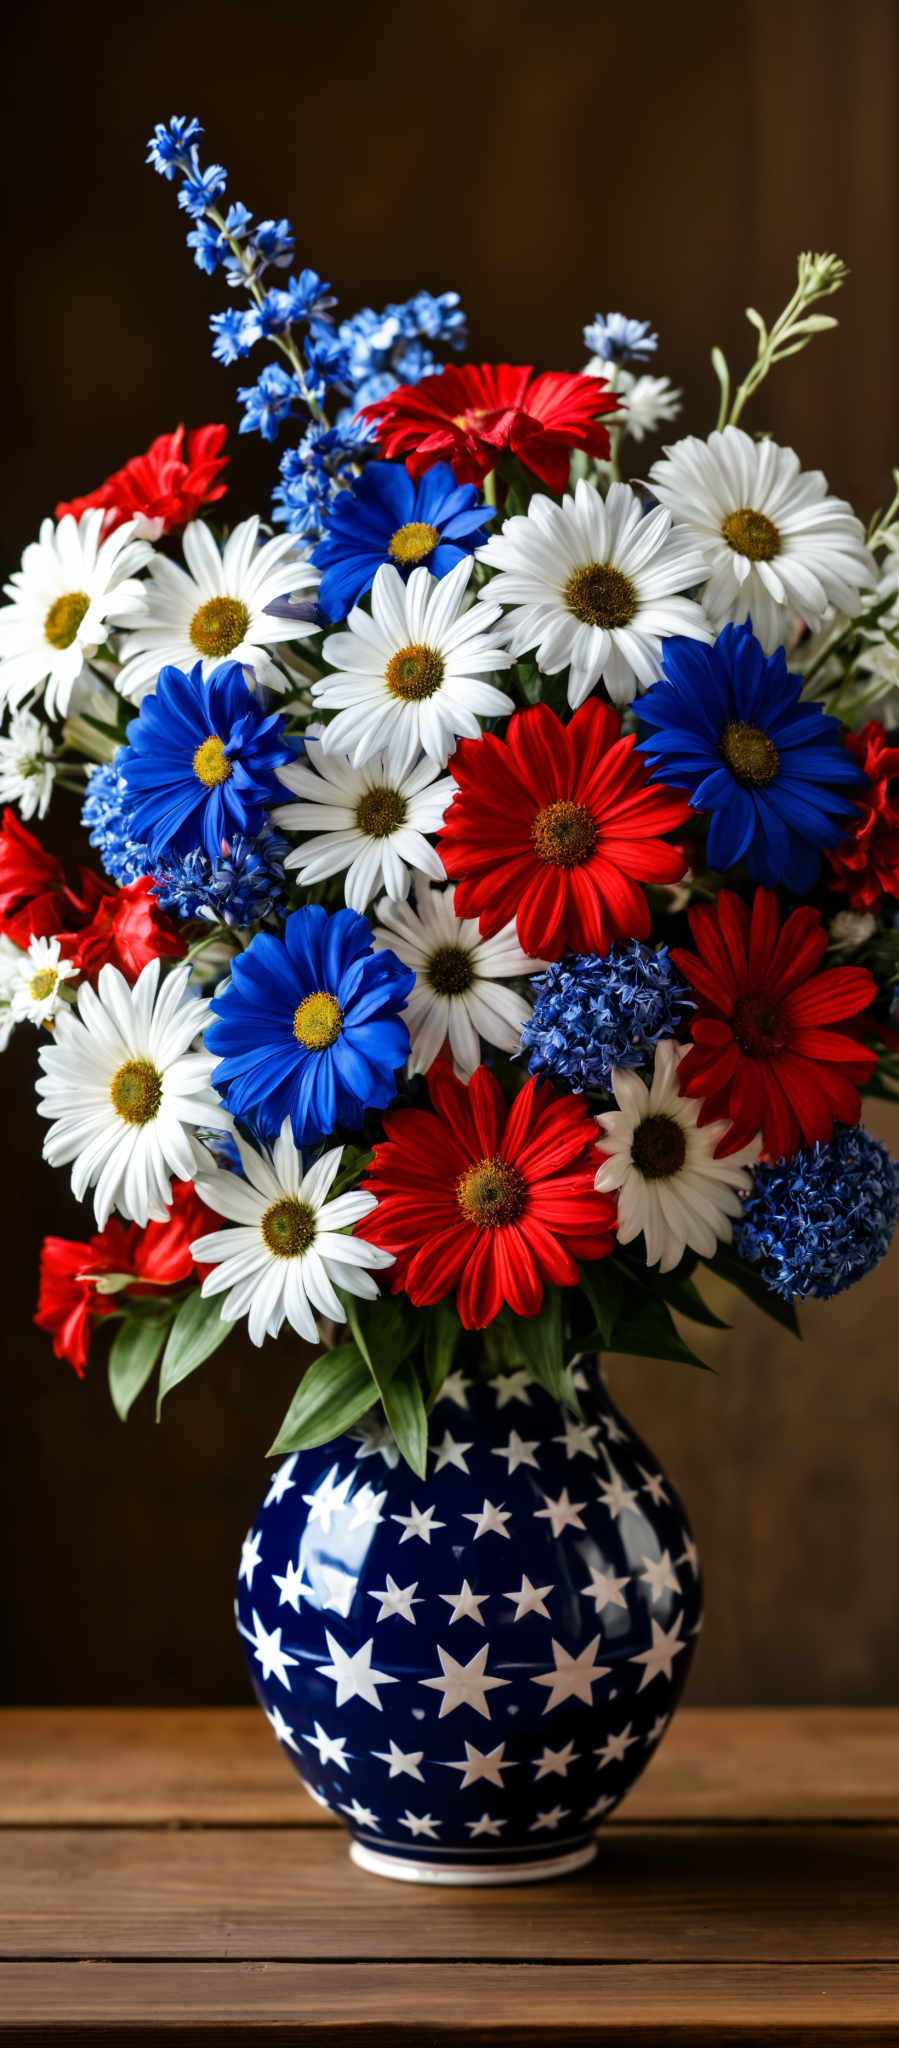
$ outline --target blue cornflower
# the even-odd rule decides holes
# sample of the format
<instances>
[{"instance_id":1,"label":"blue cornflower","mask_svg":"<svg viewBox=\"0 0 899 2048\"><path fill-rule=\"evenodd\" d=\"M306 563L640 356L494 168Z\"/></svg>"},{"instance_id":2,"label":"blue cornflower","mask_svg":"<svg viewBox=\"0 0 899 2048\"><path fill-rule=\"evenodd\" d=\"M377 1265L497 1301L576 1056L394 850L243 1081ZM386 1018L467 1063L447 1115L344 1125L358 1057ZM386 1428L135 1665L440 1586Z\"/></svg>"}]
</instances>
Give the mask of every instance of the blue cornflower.
<instances>
[{"instance_id":1,"label":"blue cornflower","mask_svg":"<svg viewBox=\"0 0 899 2048\"><path fill-rule=\"evenodd\" d=\"M670 961L666 945L657 950L634 939L623 945L614 944L604 958L580 954L554 964L532 983L536 997L533 1013L521 1032L521 1045L529 1054L529 1072L550 1072L576 1090L610 1090L612 1069L640 1067L661 1039L675 1036L684 1017L696 1006L692 995Z\"/></svg>"},{"instance_id":2,"label":"blue cornflower","mask_svg":"<svg viewBox=\"0 0 899 2048\"><path fill-rule=\"evenodd\" d=\"M272 263L277 267L288 267L294 256L294 233L289 219L283 218L277 221L269 219L258 223L253 239L255 252L264 264Z\"/></svg>"},{"instance_id":3,"label":"blue cornflower","mask_svg":"<svg viewBox=\"0 0 899 2048\"><path fill-rule=\"evenodd\" d=\"M179 206L194 219L199 219L224 193L227 181L227 174L221 165L213 164L204 171L197 165L186 172L177 197Z\"/></svg>"},{"instance_id":4,"label":"blue cornflower","mask_svg":"<svg viewBox=\"0 0 899 2048\"><path fill-rule=\"evenodd\" d=\"M634 319L617 312L612 312L604 316L597 314L595 321L583 329L584 344L591 353L609 362L622 364L629 360L639 362L648 360L658 347L658 335L652 332L648 321Z\"/></svg>"},{"instance_id":5,"label":"blue cornflower","mask_svg":"<svg viewBox=\"0 0 899 2048\"><path fill-rule=\"evenodd\" d=\"M195 151L204 131L196 117L174 116L167 122L156 123L147 148L147 162L161 175L169 181L189 163L195 162Z\"/></svg>"},{"instance_id":6,"label":"blue cornflower","mask_svg":"<svg viewBox=\"0 0 899 2048\"><path fill-rule=\"evenodd\" d=\"M350 488L339 491L329 512L327 532L311 559L323 573L317 601L329 621L344 620L351 607L371 587L378 567L387 562L406 575L423 563L436 577L443 577L465 554L470 554L487 538L484 522L494 516L472 485L457 483L449 464L436 463L416 485L402 463L371 462Z\"/></svg>"},{"instance_id":7,"label":"blue cornflower","mask_svg":"<svg viewBox=\"0 0 899 2048\"><path fill-rule=\"evenodd\" d=\"M764 1283L779 1296L827 1299L845 1290L872 1269L886 1253L899 1216L899 1163L890 1159L887 1148L860 1126L837 1126L830 1142L803 1147L787 1161L756 1167L751 1193L745 1198L742 1217L734 1227L734 1243L739 1256L751 1263L759 1262Z\"/></svg>"},{"instance_id":8,"label":"blue cornflower","mask_svg":"<svg viewBox=\"0 0 899 2048\"><path fill-rule=\"evenodd\" d=\"M258 836L236 835L228 841L228 851L212 857L200 847L183 856L166 856L153 866L157 899L161 908L189 921L195 919L241 929L283 909L285 890L285 861L291 842L266 826Z\"/></svg>"},{"instance_id":9,"label":"blue cornflower","mask_svg":"<svg viewBox=\"0 0 899 2048\"><path fill-rule=\"evenodd\" d=\"M201 662L187 675L171 665L162 668L155 693L144 698L138 717L128 725L128 743L115 760L131 801L134 836L147 843L154 864L166 853L188 853L201 845L214 860L234 834L255 835L263 825L267 808L284 797L276 768L295 758L296 746L284 737L286 719L277 714L266 715L260 700L249 691L240 664L221 663L205 681Z\"/></svg>"},{"instance_id":10,"label":"blue cornflower","mask_svg":"<svg viewBox=\"0 0 899 2048\"><path fill-rule=\"evenodd\" d=\"M264 440L273 442L284 419L292 417L294 405L304 397L304 388L300 378L277 364L270 364L262 370L256 384L238 389L238 397L246 408L239 425L239 433L258 431Z\"/></svg>"},{"instance_id":11,"label":"blue cornflower","mask_svg":"<svg viewBox=\"0 0 899 2048\"><path fill-rule=\"evenodd\" d=\"M323 317L337 303L331 285L323 280L313 268L305 267L297 277L292 277L281 293L287 322Z\"/></svg>"},{"instance_id":12,"label":"blue cornflower","mask_svg":"<svg viewBox=\"0 0 899 2048\"><path fill-rule=\"evenodd\" d=\"M338 487L355 479L355 464L366 452L373 453L376 445L367 426L344 411L333 428L311 425L298 447L283 453L279 464L281 480L273 492L273 518L293 533L311 539L321 534Z\"/></svg>"},{"instance_id":13,"label":"blue cornflower","mask_svg":"<svg viewBox=\"0 0 899 2048\"><path fill-rule=\"evenodd\" d=\"M267 1137L274 1137L288 1115L298 1146L329 1135L336 1127L358 1128L367 1108L384 1109L396 1095L396 1073L409 1055L409 1033L399 1015L415 976L390 950L373 951L369 921L347 908L330 917L320 906L308 905L287 918L282 938L260 933L233 963L229 985L211 999L215 1020L204 1035L207 1048L220 1059L212 1078L235 1117L250 1119Z\"/></svg>"},{"instance_id":14,"label":"blue cornflower","mask_svg":"<svg viewBox=\"0 0 899 2048\"><path fill-rule=\"evenodd\" d=\"M210 328L214 338L212 350L213 357L225 364L229 365L247 354L257 335L251 315L235 307L210 316Z\"/></svg>"},{"instance_id":15,"label":"blue cornflower","mask_svg":"<svg viewBox=\"0 0 899 2048\"><path fill-rule=\"evenodd\" d=\"M103 868L121 887L151 872L152 863L146 842L138 839L133 829L133 807L126 783L118 768L118 754L113 762L96 767L91 774L81 812L82 823L88 832L90 844L98 850Z\"/></svg>"},{"instance_id":16,"label":"blue cornflower","mask_svg":"<svg viewBox=\"0 0 899 2048\"><path fill-rule=\"evenodd\" d=\"M789 673L782 648L766 658L748 623L726 627L712 647L678 636L663 642L663 677L644 694L635 708L640 721L656 730L638 744L661 781L689 792L691 808L711 813L706 857L711 868L724 872L743 860L752 880L770 886L782 883L798 896L812 889L821 870L820 850L837 845L853 812L852 794L863 789L866 779L845 747L841 724L815 704L801 702L802 678Z\"/></svg>"}]
</instances>

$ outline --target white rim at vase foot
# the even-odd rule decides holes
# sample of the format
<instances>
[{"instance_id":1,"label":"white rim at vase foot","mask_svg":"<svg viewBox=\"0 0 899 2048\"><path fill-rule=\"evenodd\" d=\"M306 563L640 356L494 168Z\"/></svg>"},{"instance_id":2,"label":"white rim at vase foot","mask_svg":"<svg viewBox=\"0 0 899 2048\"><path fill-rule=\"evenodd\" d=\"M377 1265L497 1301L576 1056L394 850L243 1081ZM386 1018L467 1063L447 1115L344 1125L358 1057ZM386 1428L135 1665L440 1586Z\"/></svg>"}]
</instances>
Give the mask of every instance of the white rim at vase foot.
<instances>
[{"instance_id":1,"label":"white rim at vase foot","mask_svg":"<svg viewBox=\"0 0 899 2048\"><path fill-rule=\"evenodd\" d=\"M573 1849L551 1857L487 1864L466 1861L437 1863L386 1854L356 1841L350 1844L350 1859L359 1867L367 1872L399 1881L439 1885L493 1886L549 1880L577 1871L592 1862L597 1854L598 1843L593 1839Z\"/></svg>"}]
</instances>

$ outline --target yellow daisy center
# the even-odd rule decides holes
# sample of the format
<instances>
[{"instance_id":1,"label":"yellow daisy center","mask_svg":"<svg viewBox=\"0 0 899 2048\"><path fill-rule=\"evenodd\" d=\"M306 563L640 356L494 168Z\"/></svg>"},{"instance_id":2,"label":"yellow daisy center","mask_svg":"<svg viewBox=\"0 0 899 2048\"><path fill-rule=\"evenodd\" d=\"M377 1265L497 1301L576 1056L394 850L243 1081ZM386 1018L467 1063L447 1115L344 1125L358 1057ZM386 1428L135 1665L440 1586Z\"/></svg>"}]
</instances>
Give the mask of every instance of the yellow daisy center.
<instances>
[{"instance_id":1,"label":"yellow daisy center","mask_svg":"<svg viewBox=\"0 0 899 2048\"><path fill-rule=\"evenodd\" d=\"M778 750L766 732L743 721L730 721L722 730L720 741L721 756L738 782L747 787L764 787L776 777L780 765Z\"/></svg>"},{"instance_id":2,"label":"yellow daisy center","mask_svg":"<svg viewBox=\"0 0 899 2048\"><path fill-rule=\"evenodd\" d=\"M527 1183L522 1175L510 1162L499 1156L491 1156L477 1162L460 1177L456 1184L456 1195L459 1206L467 1220L475 1225L495 1228L511 1223L520 1216L527 1200Z\"/></svg>"},{"instance_id":3,"label":"yellow daisy center","mask_svg":"<svg viewBox=\"0 0 899 2048\"><path fill-rule=\"evenodd\" d=\"M251 617L248 607L242 601L225 596L217 596L208 600L194 614L189 630L190 640L200 655L209 658L222 658L233 652L246 636Z\"/></svg>"},{"instance_id":4,"label":"yellow daisy center","mask_svg":"<svg viewBox=\"0 0 899 2048\"><path fill-rule=\"evenodd\" d=\"M435 993L449 997L461 995L470 989L475 977L470 953L461 947L449 944L437 949L431 957L427 966L427 979Z\"/></svg>"},{"instance_id":5,"label":"yellow daisy center","mask_svg":"<svg viewBox=\"0 0 899 2048\"><path fill-rule=\"evenodd\" d=\"M567 607L579 621L609 630L626 626L633 618L638 608L637 594L631 581L623 572L611 564L591 563L575 571L565 585L564 600Z\"/></svg>"},{"instance_id":6,"label":"yellow daisy center","mask_svg":"<svg viewBox=\"0 0 899 2048\"><path fill-rule=\"evenodd\" d=\"M407 811L406 800L396 789L386 786L375 786L363 793L356 806L356 824L359 831L374 839L388 838L405 822Z\"/></svg>"},{"instance_id":7,"label":"yellow daisy center","mask_svg":"<svg viewBox=\"0 0 899 2048\"><path fill-rule=\"evenodd\" d=\"M328 992L316 991L305 997L296 1008L293 1021L293 1031L298 1042L310 1050L323 1050L334 1044L339 1036L343 1022L342 1009L334 996Z\"/></svg>"},{"instance_id":8,"label":"yellow daisy center","mask_svg":"<svg viewBox=\"0 0 899 2048\"><path fill-rule=\"evenodd\" d=\"M193 759L193 771L203 785L211 788L223 784L232 774L232 764L226 753L224 742L218 735L212 734L207 737L196 750Z\"/></svg>"},{"instance_id":9,"label":"yellow daisy center","mask_svg":"<svg viewBox=\"0 0 899 2048\"><path fill-rule=\"evenodd\" d=\"M262 1217L261 1232L267 1248L277 1257L288 1258L300 1256L308 1250L316 1236L316 1217L311 1207L295 1198L286 1197L270 1205Z\"/></svg>"},{"instance_id":10,"label":"yellow daisy center","mask_svg":"<svg viewBox=\"0 0 899 2048\"><path fill-rule=\"evenodd\" d=\"M421 522L408 522L395 531L389 543L389 554L393 560L404 565L417 564L431 554L440 541L439 530L429 523Z\"/></svg>"},{"instance_id":11,"label":"yellow daisy center","mask_svg":"<svg viewBox=\"0 0 899 2048\"><path fill-rule=\"evenodd\" d=\"M155 1119L160 1107L162 1096L162 1078L154 1066L147 1060L131 1060L121 1064L110 1083L110 1098L119 1117L128 1124L142 1125Z\"/></svg>"},{"instance_id":12,"label":"yellow daisy center","mask_svg":"<svg viewBox=\"0 0 899 2048\"><path fill-rule=\"evenodd\" d=\"M751 508L740 508L727 516L722 523L722 533L732 550L752 560L770 560L777 556L781 549L781 537L778 527L768 516Z\"/></svg>"},{"instance_id":13,"label":"yellow daisy center","mask_svg":"<svg viewBox=\"0 0 899 2048\"><path fill-rule=\"evenodd\" d=\"M420 644L414 644L397 651L389 660L385 674L386 683L391 694L405 701L420 701L431 697L440 689L444 675L444 660L437 651Z\"/></svg>"},{"instance_id":14,"label":"yellow daisy center","mask_svg":"<svg viewBox=\"0 0 899 2048\"><path fill-rule=\"evenodd\" d=\"M676 1120L664 1114L655 1114L644 1119L634 1132L631 1149L632 1162L645 1180L667 1179L681 1170L686 1157L686 1140L683 1130Z\"/></svg>"},{"instance_id":15,"label":"yellow daisy center","mask_svg":"<svg viewBox=\"0 0 899 2048\"><path fill-rule=\"evenodd\" d=\"M588 807L570 800L557 800L540 811L533 820L531 831L532 841L538 857L546 863L565 868L577 866L587 860L594 851L599 836L596 822Z\"/></svg>"},{"instance_id":16,"label":"yellow daisy center","mask_svg":"<svg viewBox=\"0 0 899 2048\"><path fill-rule=\"evenodd\" d=\"M37 1001L44 1001L52 995L57 985L58 975L56 970L48 967L37 971L30 981L29 990L33 999Z\"/></svg>"},{"instance_id":17,"label":"yellow daisy center","mask_svg":"<svg viewBox=\"0 0 899 2048\"><path fill-rule=\"evenodd\" d=\"M56 649L62 651L67 649L74 643L80 626L89 609L91 599L85 592L77 591L60 596L50 606L44 619L44 635L48 643Z\"/></svg>"}]
</instances>

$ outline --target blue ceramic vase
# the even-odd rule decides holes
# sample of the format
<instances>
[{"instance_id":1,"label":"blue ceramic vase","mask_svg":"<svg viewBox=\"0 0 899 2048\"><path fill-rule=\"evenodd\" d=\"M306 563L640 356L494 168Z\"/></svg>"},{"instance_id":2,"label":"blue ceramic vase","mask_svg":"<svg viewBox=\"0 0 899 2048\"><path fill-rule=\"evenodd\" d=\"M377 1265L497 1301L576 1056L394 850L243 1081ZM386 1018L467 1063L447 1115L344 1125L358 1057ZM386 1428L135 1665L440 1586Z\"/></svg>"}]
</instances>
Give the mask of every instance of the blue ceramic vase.
<instances>
[{"instance_id":1,"label":"blue ceramic vase","mask_svg":"<svg viewBox=\"0 0 899 2048\"><path fill-rule=\"evenodd\" d=\"M288 1459L275 1474L242 1550L236 1614L256 1691L278 1739L309 1792L348 1823L354 1862L385 1875L428 1882L483 1884L545 1878L576 1869L595 1856L595 1828L632 1786L662 1738L686 1676L702 1614L696 1549L674 1488L593 1375L585 1393L583 1423L563 1411L523 1372L485 1381L449 1377L433 1415L427 1478L418 1482L381 1429L358 1432Z\"/></svg>"}]
</instances>

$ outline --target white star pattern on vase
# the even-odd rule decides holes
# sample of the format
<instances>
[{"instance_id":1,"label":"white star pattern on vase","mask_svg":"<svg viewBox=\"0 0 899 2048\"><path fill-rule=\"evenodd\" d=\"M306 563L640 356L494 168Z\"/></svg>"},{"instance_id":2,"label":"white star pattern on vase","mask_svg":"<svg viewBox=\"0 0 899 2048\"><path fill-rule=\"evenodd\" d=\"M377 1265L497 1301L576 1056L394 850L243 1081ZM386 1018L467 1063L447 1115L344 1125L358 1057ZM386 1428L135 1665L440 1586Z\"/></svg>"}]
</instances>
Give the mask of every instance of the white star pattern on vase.
<instances>
[{"instance_id":1,"label":"white star pattern on vase","mask_svg":"<svg viewBox=\"0 0 899 2048\"><path fill-rule=\"evenodd\" d=\"M647 1492L655 1505L667 1500L668 1496L666 1485L662 1474L649 1472L642 1465L638 1467L643 1483L640 1490Z\"/></svg>"},{"instance_id":2,"label":"white star pattern on vase","mask_svg":"<svg viewBox=\"0 0 899 2048\"><path fill-rule=\"evenodd\" d=\"M637 1738L631 1734L632 1723L628 1723L626 1728L617 1734L610 1734L604 1745L594 1751L601 1768L613 1762L623 1761L627 1750L635 1744Z\"/></svg>"},{"instance_id":3,"label":"white star pattern on vase","mask_svg":"<svg viewBox=\"0 0 899 2048\"><path fill-rule=\"evenodd\" d=\"M672 1564L669 1552L666 1548L658 1560L653 1560L648 1557L643 1558L644 1569L639 1575L640 1579L649 1586L652 1603L656 1604L665 1597L666 1592L680 1593L680 1582Z\"/></svg>"},{"instance_id":4,"label":"white star pattern on vase","mask_svg":"<svg viewBox=\"0 0 899 2048\"><path fill-rule=\"evenodd\" d=\"M312 1592L312 1586L304 1579L302 1563L298 1560L296 1567L288 1561L283 1575L272 1574L273 1582L279 1589L279 1605L288 1604L295 1612L299 1612L300 1601L303 1596L308 1597Z\"/></svg>"},{"instance_id":5,"label":"white star pattern on vase","mask_svg":"<svg viewBox=\"0 0 899 2048\"><path fill-rule=\"evenodd\" d=\"M270 1507L273 1503L280 1502L288 1491L295 1485L293 1474L297 1461L297 1454L294 1454L278 1467L272 1479L263 1503L264 1508Z\"/></svg>"},{"instance_id":6,"label":"white star pattern on vase","mask_svg":"<svg viewBox=\"0 0 899 2048\"><path fill-rule=\"evenodd\" d=\"M536 1832L542 1829L554 1830L558 1828L562 1820L568 1816L569 1809L556 1805L553 1809L538 1813L530 1828L530 1832Z\"/></svg>"},{"instance_id":7,"label":"white star pattern on vase","mask_svg":"<svg viewBox=\"0 0 899 2048\"><path fill-rule=\"evenodd\" d=\"M371 1752L375 1757L389 1766L389 1777L392 1779L398 1776L407 1775L420 1782L424 1782L423 1773L419 1767L423 1760L424 1752L420 1751L404 1753L391 1738L388 1752Z\"/></svg>"},{"instance_id":8,"label":"white star pattern on vase","mask_svg":"<svg viewBox=\"0 0 899 2048\"><path fill-rule=\"evenodd\" d=\"M347 1814L358 1827L380 1832L380 1824L374 1813L367 1807L361 1804L355 1797L351 1802L340 1806L339 1810Z\"/></svg>"},{"instance_id":9,"label":"white star pattern on vase","mask_svg":"<svg viewBox=\"0 0 899 2048\"><path fill-rule=\"evenodd\" d=\"M293 1737L293 1730L283 1716L276 1703L271 1709L266 1709L266 1716L277 1739L290 1749L299 1754L299 1748Z\"/></svg>"},{"instance_id":10,"label":"white star pattern on vase","mask_svg":"<svg viewBox=\"0 0 899 2048\"><path fill-rule=\"evenodd\" d=\"M378 1694L378 1686L397 1683L396 1678L371 1666L371 1660L374 1638L370 1639L351 1655L342 1649L330 1632L326 1630L326 1643L332 1662L317 1667L321 1675L334 1680L337 1688L335 1705L342 1707L357 1696L381 1712L383 1706Z\"/></svg>"},{"instance_id":11,"label":"white star pattern on vase","mask_svg":"<svg viewBox=\"0 0 899 2048\"><path fill-rule=\"evenodd\" d=\"M593 1598L596 1613L600 1614L607 1605L614 1605L626 1610L628 1606L622 1589L630 1583L630 1576L617 1577L594 1568L591 1571L589 1584L583 1588L583 1598Z\"/></svg>"},{"instance_id":12,"label":"white star pattern on vase","mask_svg":"<svg viewBox=\"0 0 899 2048\"><path fill-rule=\"evenodd\" d=\"M602 1677L608 1675L608 1668L596 1663L595 1654L601 1640L598 1634L578 1656L566 1651L563 1645L554 1639L551 1644L555 1669L547 1674L536 1676L534 1682L550 1689L544 1712L548 1712L569 1698L574 1697L588 1704L592 1704L592 1687Z\"/></svg>"},{"instance_id":13,"label":"white star pattern on vase","mask_svg":"<svg viewBox=\"0 0 899 2048\"><path fill-rule=\"evenodd\" d=\"M527 1575L523 1574L520 1587L514 1591L510 1590L504 1594L505 1598L516 1603L516 1610L513 1618L516 1622L533 1612L549 1620L549 1611L545 1604L547 1598L555 1589L553 1584L548 1584L538 1588L534 1587Z\"/></svg>"},{"instance_id":14,"label":"white star pattern on vase","mask_svg":"<svg viewBox=\"0 0 899 2048\"><path fill-rule=\"evenodd\" d=\"M491 1752L483 1753L474 1745L465 1741L466 1759L447 1763L444 1767L457 1770L462 1773L460 1791L483 1779L502 1788L502 1771L512 1768L512 1760L504 1761L505 1742L500 1742Z\"/></svg>"},{"instance_id":15,"label":"white star pattern on vase","mask_svg":"<svg viewBox=\"0 0 899 2048\"><path fill-rule=\"evenodd\" d=\"M415 1538L419 1538L429 1546L433 1532L445 1526L444 1522L436 1520L434 1507L430 1504L424 1512L414 1503L410 1503L410 1512L407 1517L396 1513L390 1518L403 1527L404 1533L400 1540L401 1545Z\"/></svg>"},{"instance_id":16,"label":"white star pattern on vase","mask_svg":"<svg viewBox=\"0 0 899 2048\"><path fill-rule=\"evenodd\" d=\"M573 1741L569 1741L562 1749L554 1750L544 1745L542 1755L535 1760L536 1782L548 1775L555 1774L566 1776L570 1766L576 1759Z\"/></svg>"},{"instance_id":17,"label":"white star pattern on vase","mask_svg":"<svg viewBox=\"0 0 899 2048\"><path fill-rule=\"evenodd\" d=\"M281 1648L281 1627L267 1632L257 1612L254 1608L252 1614L253 1629L251 1633L241 1626L241 1632L250 1643L254 1654L260 1663L263 1680L273 1675L284 1688L290 1691L290 1680L287 1674L289 1669L295 1666L298 1660Z\"/></svg>"},{"instance_id":18,"label":"white star pattern on vase","mask_svg":"<svg viewBox=\"0 0 899 2048\"><path fill-rule=\"evenodd\" d=\"M349 1763L344 1753L346 1737L330 1738L319 1723L315 1722L313 1735L305 1734L302 1739L316 1749L322 1766L333 1762L345 1772L349 1772Z\"/></svg>"},{"instance_id":19,"label":"white star pattern on vase","mask_svg":"<svg viewBox=\"0 0 899 2048\"><path fill-rule=\"evenodd\" d=\"M439 1825L429 1813L423 1816L415 1815L407 1808L400 1820L400 1825L409 1829L414 1838L423 1835L430 1839L437 1840L439 1831Z\"/></svg>"},{"instance_id":20,"label":"white star pattern on vase","mask_svg":"<svg viewBox=\"0 0 899 2048\"><path fill-rule=\"evenodd\" d=\"M562 1434L554 1436L552 1441L563 1446L569 1461L577 1455L585 1455L594 1460L598 1457L595 1441L598 1426L580 1422L566 1412L564 1418Z\"/></svg>"},{"instance_id":21,"label":"white star pattern on vase","mask_svg":"<svg viewBox=\"0 0 899 2048\"><path fill-rule=\"evenodd\" d=\"M491 1381L491 1386L496 1396L497 1407L501 1409L511 1401L517 1401L530 1405L530 1390L533 1384L530 1374L525 1370L519 1370L508 1373L496 1375Z\"/></svg>"},{"instance_id":22,"label":"white star pattern on vase","mask_svg":"<svg viewBox=\"0 0 899 2048\"><path fill-rule=\"evenodd\" d=\"M509 1532L505 1525L511 1518L511 1512L503 1509L485 1498L481 1510L477 1513L466 1513L464 1519L474 1524L474 1541L490 1533L495 1533L508 1539Z\"/></svg>"},{"instance_id":23,"label":"white star pattern on vase","mask_svg":"<svg viewBox=\"0 0 899 2048\"><path fill-rule=\"evenodd\" d=\"M435 1457L434 1470L435 1475L448 1466L452 1466L467 1474L469 1470L465 1455L473 1447L471 1442L465 1443L456 1441L452 1436L451 1432L447 1429L440 1444L434 1446Z\"/></svg>"},{"instance_id":24,"label":"white star pattern on vase","mask_svg":"<svg viewBox=\"0 0 899 2048\"><path fill-rule=\"evenodd\" d=\"M486 1626L480 1611L481 1606L489 1596L483 1594L475 1596L466 1578L458 1594L443 1593L437 1596L453 1608L449 1618L451 1624L465 1618L470 1618L482 1627Z\"/></svg>"},{"instance_id":25,"label":"white star pattern on vase","mask_svg":"<svg viewBox=\"0 0 899 2048\"><path fill-rule=\"evenodd\" d=\"M249 1534L242 1543L238 1579L246 1582L248 1588L252 1588L253 1576L260 1562L261 1532L256 1531Z\"/></svg>"},{"instance_id":26,"label":"white star pattern on vase","mask_svg":"<svg viewBox=\"0 0 899 2048\"><path fill-rule=\"evenodd\" d=\"M347 1474L335 1485L335 1479L340 1467L335 1463L312 1493L303 1495L304 1502L310 1508L309 1525L319 1522L324 1533L329 1534L331 1530L333 1514L346 1505L346 1500L352 1481L352 1474Z\"/></svg>"},{"instance_id":27,"label":"white star pattern on vase","mask_svg":"<svg viewBox=\"0 0 899 2048\"><path fill-rule=\"evenodd\" d=\"M637 1691L643 1691L650 1682L662 1673L667 1680L671 1677L673 1660L687 1648L687 1642L679 1640L682 1618L679 1612L670 1631L664 1631L655 1619L651 1620L652 1642L650 1649L635 1654L629 1661L643 1664L645 1668Z\"/></svg>"},{"instance_id":28,"label":"white star pattern on vase","mask_svg":"<svg viewBox=\"0 0 899 2048\"><path fill-rule=\"evenodd\" d=\"M585 1501L572 1503L569 1497L567 1488L563 1488L561 1495L555 1500L544 1494L545 1507L536 1512L535 1519L550 1519L553 1537L558 1538L567 1527L583 1530L585 1526L581 1518L581 1512L586 1505Z\"/></svg>"},{"instance_id":29,"label":"white star pattern on vase","mask_svg":"<svg viewBox=\"0 0 899 2048\"><path fill-rule=\"evenodd\" d=\"M443 1695L438 1718L442 1718L462 1706L468 1706L488 1720L491 1716L485 1694L490 1690L508 1685L510 1681L488 1675L486 1670L488 1651L487 1644L464 1666L438 1643L437 1652L442 1668L442 1675L418 1681L425 1687L442 1691Z\"/></svg>"},{"instance_id":30,"label":"white star pattern on vase","mask_svg":"<svg viewBox=\"0 0 899 2048\"><path fill-rule=\"evenodd\" d=\"M492 1455L504 1458L507 1462L507 1471L510 1476L521 1466L538 1467L539 1461L536 1453L539 1447L539 1439L524 1441L516 1430L511 1429L506 1445L493 1450Z\"/></svg>"},{"instance_id":31,"label":"white star pattern on vase","mask_svg":"<svg viewBox=\"0 0 899 2048\"><path fill-rule=\"evenodd\" d=\"M412 1610L416 1604L422 1604L422 1600L416 1600L417 1580L402 1589L398 1587L389 1572L386 1576L386 1586L378 1590L370 1590L368 1597L381 1601L376 1620L383 1621L393 1616L398 1616L414 1625L416 1619Z\"/></svg>"},{"instance_id":32,"label":"white star pattern on vase","mask_svg":"<svg viewBox=\"0 0 899 2048\"><path fill-rule=\"evenodd\" d=\"M505 1819L494 1817L485 1810L477 1820L470 1820L465 1823L472 1840L482 1836L498 1837L506 1824Z\"/></svg>"}]
</instances>

